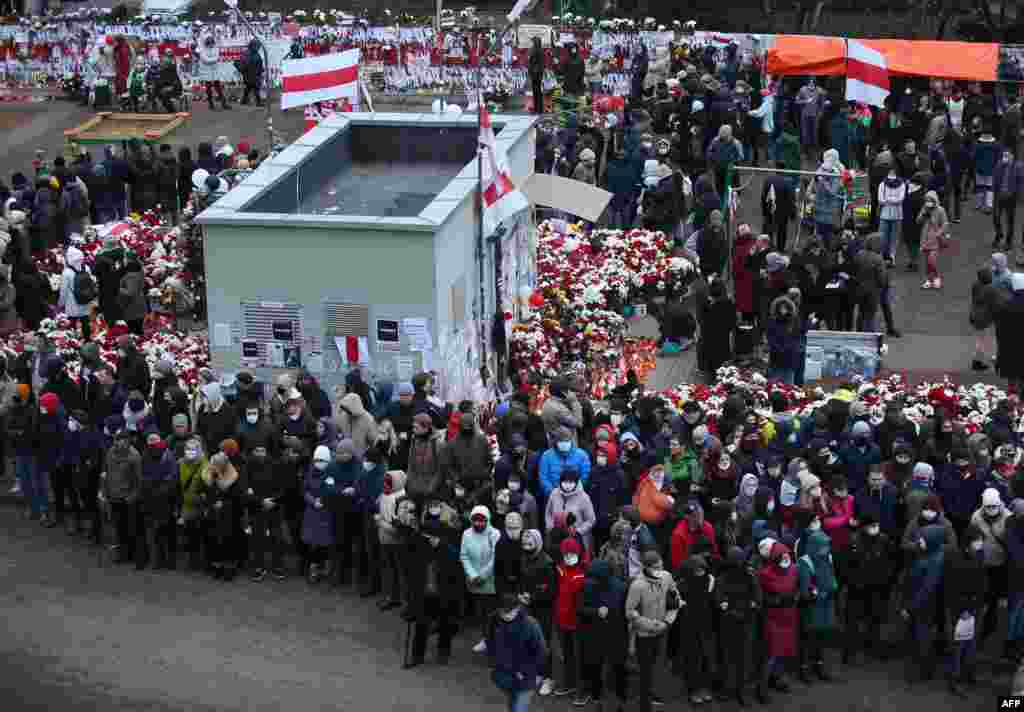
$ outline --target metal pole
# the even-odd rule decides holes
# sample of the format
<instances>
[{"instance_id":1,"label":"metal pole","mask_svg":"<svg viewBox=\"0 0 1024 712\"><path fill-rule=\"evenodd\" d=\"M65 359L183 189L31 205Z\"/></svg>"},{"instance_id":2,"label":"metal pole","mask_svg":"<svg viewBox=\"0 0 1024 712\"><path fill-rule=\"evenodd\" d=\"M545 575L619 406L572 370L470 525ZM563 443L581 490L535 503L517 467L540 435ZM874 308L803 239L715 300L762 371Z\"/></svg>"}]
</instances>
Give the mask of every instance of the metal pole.
<instances>
[{"instance_id":1,"label":"metal pole","mask_svg":"<svg viewBox=\"0 0 1024 712\"><path fill-rule=\"evenodd\" d=\"M485 326L486 320L484 276L485 269L484 252L484 212L485 208L483 194L484 190L483 181L483 149L479 142L479 138L482 134L483 93L482 88L482 63L479 57L476 74L478 111L478 203L477 236L477 253L479 288L479 306L480 322L479 326L481 373L483 375L483 367L486 363L486 349ZM477 53L479 51L480 34L474 33Z\"/></svg>"},{"instance_id":2,"label":"metal pole","mask_svg":"<svg viewBox=\"0 0 1024 712\"><path fill-rule=\"evenodd\" d=\"M733 165L733 171L743 171L759 173L764 173L810 177L837 178L841 174L826 172L783 169L766 168L738 165Z\"/></svg>"}]
</instances>

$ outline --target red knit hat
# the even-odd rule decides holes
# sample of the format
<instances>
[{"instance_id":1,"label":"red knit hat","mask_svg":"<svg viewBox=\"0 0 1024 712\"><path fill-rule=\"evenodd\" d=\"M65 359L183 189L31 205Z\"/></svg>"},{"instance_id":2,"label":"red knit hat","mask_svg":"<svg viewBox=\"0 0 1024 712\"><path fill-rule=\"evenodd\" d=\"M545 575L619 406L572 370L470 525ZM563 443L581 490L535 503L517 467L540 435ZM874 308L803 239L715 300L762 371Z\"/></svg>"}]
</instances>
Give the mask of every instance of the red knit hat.
<instances>
[{"instance_id":1,"label":"red knit hat","mask_svg":"<svg viewBox=\"0 0 1024 712\"><path fill-rule=\"evenodd\" d=\"M575 537L568 537L563 540L560 546L560 552L563 556L570 553L573 553L578 555L582 553L581 546Z\"/></svg>"},{"instance_id":2,"label":"red knit hat","mask_svg":"<svg viewBox=\"0 0 1024 712\"><path fill-rule=\"evenodd\" d=\"M42 395L40 399L40 405L41 409L45 410L47 414L55 414L60 406L60 402L59 398L55 393L47 392Z\"/></svg>"}]
</instances>

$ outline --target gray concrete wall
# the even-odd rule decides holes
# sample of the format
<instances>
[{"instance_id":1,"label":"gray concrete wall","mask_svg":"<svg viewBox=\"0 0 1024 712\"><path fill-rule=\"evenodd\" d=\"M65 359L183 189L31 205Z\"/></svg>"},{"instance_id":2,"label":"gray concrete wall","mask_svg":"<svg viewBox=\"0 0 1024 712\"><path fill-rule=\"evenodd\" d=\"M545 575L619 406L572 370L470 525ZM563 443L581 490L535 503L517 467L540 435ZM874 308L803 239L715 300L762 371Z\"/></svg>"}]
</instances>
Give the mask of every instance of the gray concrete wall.
<instances>
[{"instance_id":1,"label":"gray concrete wall","mask_svg":"<svg viewBox=\"0 0 1024 712\"><path fill-rule=\"evenodd\" d=\"M435 318L433 240L430 233L308 228L241 227L210 225L206 229L206 260L208 279L209 321L212 335L218 324L231 324L234 333L244 338L241 302L251 300L297 302L303 305L303 335L320 337L326 362L338 359L334 344L325 340L324 302L338 301L369 305L370 345L373 371L384 374L395 369L395 354L382 355L377 351L375 319ZM219 348L211 339L211 356L214 368L227 372L238 371L241 355L240 344L234 343L228 348ZM345 370L317 373L327 388L344 381ZM255 369L256 379L266 381L272 379L277 369ZM403 335L402 350L408 345Z\"/></svg>"}]
</instances>

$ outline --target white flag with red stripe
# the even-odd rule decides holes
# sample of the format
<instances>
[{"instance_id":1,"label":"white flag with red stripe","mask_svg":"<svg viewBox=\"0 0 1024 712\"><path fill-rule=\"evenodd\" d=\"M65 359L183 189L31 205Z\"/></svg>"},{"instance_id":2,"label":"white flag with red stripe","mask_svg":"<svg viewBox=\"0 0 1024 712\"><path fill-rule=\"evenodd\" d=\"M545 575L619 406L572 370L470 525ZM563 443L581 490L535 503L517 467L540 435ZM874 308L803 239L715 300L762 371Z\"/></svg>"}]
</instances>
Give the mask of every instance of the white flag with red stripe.
<instances>
[{"instance_id":1,"label":"white flag with red stripe","mask_svg":"<svg viewBox=\"0 0 1024 712\"><path fill-rule=\"evenodd\" d=\"M491 235L503 221L528 208L529 203L524 194L515 187L511 180L503 155L499 156L490 115L482 101L478 103L480 114L480 125L479 150L483 152L482 160L481 183L484 231L485 236Z\"/></svg>"},{"instance_id":2,"label":"white flag with red stripe","mask_svg":"<svg viewBox=\"0 0 1024 712\"><path fill-rule=\"evenodd\" d=\"M358 100L358 69L360 54L359 49L351 49L341 53L296 59L285 60L282 64L282 85L281 108L286 109L346 97L354 100Z\"/></svg>"},{"instance_id":3,"label":"white flag with red stripe","mask_svg":"<svg viewBox=\"0 0 1024 712\"><path fill-rule=\"evenodd\" d=\"M885 98L890 95L890 82L886 59L883 54L855 40L847 40L847 66L846 99L878 107L883 107Z\"/></svg>"}]
</instances>

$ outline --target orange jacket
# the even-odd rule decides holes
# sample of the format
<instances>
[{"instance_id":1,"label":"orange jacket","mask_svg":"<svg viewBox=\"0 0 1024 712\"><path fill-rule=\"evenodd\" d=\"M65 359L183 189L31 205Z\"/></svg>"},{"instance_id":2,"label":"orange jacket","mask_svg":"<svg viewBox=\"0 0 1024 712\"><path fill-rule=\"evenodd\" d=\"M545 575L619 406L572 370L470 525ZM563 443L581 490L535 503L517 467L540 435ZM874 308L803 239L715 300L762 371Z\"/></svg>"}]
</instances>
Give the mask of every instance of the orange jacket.
<instances>
[{"instance_id":1,"label":"orange jacket","mask_svg":"<svg viewBox=\"0 0 1024 712\"><path fill-rule=\"evenodd\" d=\"M673 507L673 499L659 490L649 474L644 476L638 486L633 498L633 504L638 510L641 520L649 524L659 524L663 522Z\"/></svg>"}]
</instances>

